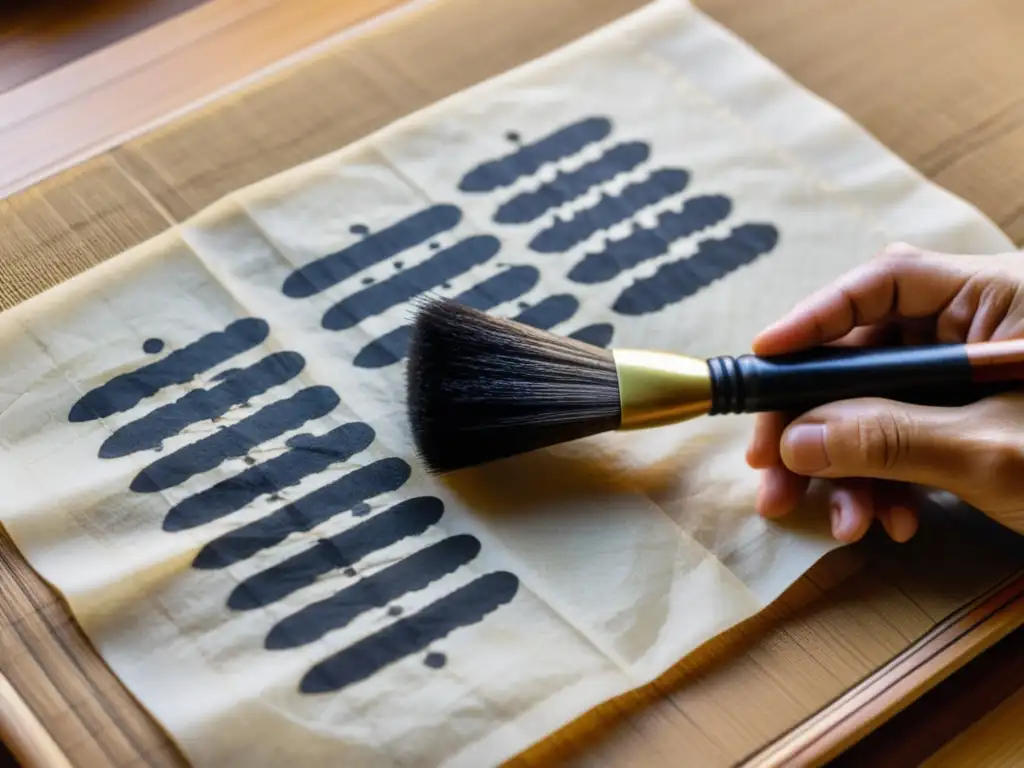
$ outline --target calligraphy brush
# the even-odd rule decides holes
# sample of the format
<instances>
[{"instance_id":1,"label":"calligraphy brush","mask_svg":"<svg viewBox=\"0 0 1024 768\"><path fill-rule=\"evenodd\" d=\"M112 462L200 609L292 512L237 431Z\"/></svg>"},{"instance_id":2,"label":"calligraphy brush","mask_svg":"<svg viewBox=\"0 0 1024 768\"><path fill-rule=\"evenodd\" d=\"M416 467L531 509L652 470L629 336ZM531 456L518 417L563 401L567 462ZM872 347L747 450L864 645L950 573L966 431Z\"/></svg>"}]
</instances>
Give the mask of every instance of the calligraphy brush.
<instances>
[{"instance_id":1,"label":"calligraphy brush","mask_svg":"<svg viewBox=\"0 0 1024 768\"><path fill-rule=\"evenodd\" d=\"M881 397L915 404L949 406L967 403L1024 382L1024 340L886 348L821 347L811 351L778 357L720 356L705 359L666 352L631 349L608 350L492 315L443 299L429 299L418 304L407 365L408 414L417 451L430 473L444 473L606 432L663 426L706 415L779 411L796 414L831 401L857 397Z\"/></svg>"}]
</instances>

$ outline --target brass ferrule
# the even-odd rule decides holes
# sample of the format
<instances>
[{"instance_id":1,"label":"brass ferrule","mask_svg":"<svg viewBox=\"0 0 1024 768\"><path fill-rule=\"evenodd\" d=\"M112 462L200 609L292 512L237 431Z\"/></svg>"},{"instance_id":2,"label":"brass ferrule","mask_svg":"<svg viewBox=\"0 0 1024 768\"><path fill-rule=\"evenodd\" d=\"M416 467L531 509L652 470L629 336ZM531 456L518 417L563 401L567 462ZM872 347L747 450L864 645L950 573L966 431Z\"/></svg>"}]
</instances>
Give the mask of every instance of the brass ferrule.
<instances>
[{"instance_id":1,"label":"brass ferrule","mask_svg":"<svg viewBox=\"0 0 1024 768\"><path fill-rule=\"evenodd\" d=\"M709 412L712 405L712 382L707 362L702 359L668 353L640 350L616 349L612 351L618 377L621 412L620 430L640 429L674 424Z\"/></svg>"}]
</instances>

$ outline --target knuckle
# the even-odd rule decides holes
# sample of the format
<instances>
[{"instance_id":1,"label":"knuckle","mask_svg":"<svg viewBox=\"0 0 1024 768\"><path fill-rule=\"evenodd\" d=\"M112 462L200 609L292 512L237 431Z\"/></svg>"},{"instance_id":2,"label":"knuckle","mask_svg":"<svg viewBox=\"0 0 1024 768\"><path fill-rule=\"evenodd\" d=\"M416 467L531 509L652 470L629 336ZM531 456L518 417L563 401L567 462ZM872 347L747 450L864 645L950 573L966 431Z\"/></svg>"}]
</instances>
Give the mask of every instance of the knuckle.
<instances>
[{"instance_id":1,"label":"knuckle","mask_svg":"<svg viewBox=\"0 0 1024 768\"><path fill-rule=\"evenodd\" d=\"M908 243L899 241L891 243L885 246L879 254L879 258L888 260L911 259L918 259L924 254L923 250Z\"/></svg>"},{"instance_id":2,"label":"knuckle","mask_svg":"<svg viewBox=\"0 0 1024 768\"><path fill-rule=\"evenodd\" d=\"M909 434L911 426L903 415L891 408L881 407L857 415L853 425L850 448L856 452L856 458L862 465L883 470L893 470L905 461L910 444Z\"/></svg>"},{"instance_id":3,"label":"knuckle","mask_svg":"<svg viewBox=\"0 0 1024 768\"><path fill-rule=\"evenodd\" d=\"M979 487L984 487L1001 495L1009 494L1019 499L1020 494L1024 489L1024 446L1007 435L999 433L982 440L973 453L979 465L974 473Z\"/></svg>"}]
</instances>

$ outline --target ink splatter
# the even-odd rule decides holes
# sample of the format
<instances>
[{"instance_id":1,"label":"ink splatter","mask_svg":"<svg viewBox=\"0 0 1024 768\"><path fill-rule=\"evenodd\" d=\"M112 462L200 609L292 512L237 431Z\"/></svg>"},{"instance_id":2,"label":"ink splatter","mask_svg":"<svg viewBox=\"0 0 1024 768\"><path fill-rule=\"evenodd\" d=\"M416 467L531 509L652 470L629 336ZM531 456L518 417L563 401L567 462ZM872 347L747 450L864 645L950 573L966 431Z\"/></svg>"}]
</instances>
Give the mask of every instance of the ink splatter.
<instances>
[{"instance_id":1,"label":"ink splatter","mask_svg":"<svg viewBox=\"0 0 1024 768\"><path fill-rule=\"evenodd\" d=\"M158 338L151 338L144 341L143 346L143 351L148 354L159 354L165 347L164 341Z\"/></svg>"},{"instance_id":2,"label":"ink splatter","mask_svg":"<svg viewBox=\"0 0 1024 768\"><path fill-rule=\"evenodd\" d=\"M447 662L447 658L445 654L437 652L429 652L425 657L423 663L428 667L434 669L439 669L444 667Z\"/></svg>"}]
</instances>

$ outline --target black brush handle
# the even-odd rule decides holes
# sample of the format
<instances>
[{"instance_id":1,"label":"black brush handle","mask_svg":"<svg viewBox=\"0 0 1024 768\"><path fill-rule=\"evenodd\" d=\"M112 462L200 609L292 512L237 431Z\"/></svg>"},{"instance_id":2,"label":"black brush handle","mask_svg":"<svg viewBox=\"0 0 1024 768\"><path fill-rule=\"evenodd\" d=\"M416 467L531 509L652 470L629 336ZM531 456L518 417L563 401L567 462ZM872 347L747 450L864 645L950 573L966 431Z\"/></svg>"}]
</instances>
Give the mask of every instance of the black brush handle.
<instances>
[{"instance_id":1,"label":"black brush handle","mask_svg":"<svg viewBox=\"0 0 1024 768\"><path fill-rule=\"evenodd\" d=\"M943 344L919 347L855 348L822 347L811 351L769 358L752 355L714 357L708 360L712 383L712 414L749 413L770 411L803 412L823 404L851 398L878 397L919 405L950 406L963 405L1022 385L1019 369L1014 381L1008 368L998 381L979 381L978 371L972 363L968 346L961 344Z\"/></svg>"}]
</instances>

